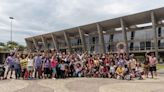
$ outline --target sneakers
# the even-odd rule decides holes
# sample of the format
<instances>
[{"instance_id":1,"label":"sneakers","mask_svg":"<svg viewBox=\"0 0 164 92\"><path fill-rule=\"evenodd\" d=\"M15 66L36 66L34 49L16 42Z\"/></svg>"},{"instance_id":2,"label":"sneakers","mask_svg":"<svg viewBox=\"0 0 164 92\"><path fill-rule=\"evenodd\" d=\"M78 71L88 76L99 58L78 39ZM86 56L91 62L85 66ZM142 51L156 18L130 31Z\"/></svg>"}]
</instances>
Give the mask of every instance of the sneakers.
<instances>
[{"instance_id":1,"label":"sneakers","mask_svg":"<svg viewBox=\"0 0 164 92\"><path fill-rule=\"evenodd\" d=\"M51 78L54 80L56 80L56 78Z\"/></svg>"}]
</instances>

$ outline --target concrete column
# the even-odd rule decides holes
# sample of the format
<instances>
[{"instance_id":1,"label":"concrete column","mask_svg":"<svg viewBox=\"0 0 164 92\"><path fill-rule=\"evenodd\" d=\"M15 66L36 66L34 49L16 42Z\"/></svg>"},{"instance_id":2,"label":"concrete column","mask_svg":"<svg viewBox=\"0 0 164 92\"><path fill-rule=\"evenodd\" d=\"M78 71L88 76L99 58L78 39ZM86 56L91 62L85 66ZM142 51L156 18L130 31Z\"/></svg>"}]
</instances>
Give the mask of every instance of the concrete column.
<instances>
[{"instance_id":1,"label":"concrete column","mask_svg":"<svg viewBox=\"0 0 164 92\"><path fill-rule=\"evenodd\" d=\"M154 12L151 12L151 18L152 24L152 28L154 32L154 39L155 51L155 55L158 59L158 44L157 31L156 29L157 27L156 28L157 22L155 18Z\"/></svg>"},{"instance_id":2,"label":"concrete column","mask_svg":"<svg viewBox=\"0 0 164 92\"><path fill-rule=\"evenodd\" d=\"M25 38L26 45L28 50L32 50L30 42L26 39Z\"/></svg>"},{"instance_id":3,"label":"concrete column","mask_svg":"<svg viewBox=\"0 0 164 92\"><path fill-rule=\"evenodd\" d=\"M48 49L44 36L43 38L43 35L41 35L41 39L45 50L49 50Z\"/></svg>"},{"instance_id":4,"label":"concrete column","mask_svg":"<svg viewBox=\"0 0 164 92\"><path fill-rule=\"evenodd\" d=\"M101 53L105 53L105 47L104 38L103 31L99 24L98 23L96 24L99 38L99 52Z\"/></svg>"},{"instance_id":5,"label":"concrete column","mask_svg":"<svg viewBox=\"0 0 164 92\"><path fill-rule=\"evenodd\" d=\"M35 39L33 38L32 38L36 51L40 50L39 49Z\"/></svg>"},{"instance_id":6,"label":"concrete column","mask_svg":"<svg viewBox=\"0 0 164 92\"><path fill-rule=\"evenodd\" d=\"M82 31L80 27L78 27L78 29L80 37L82 44L84 53L87 49L86 42L83 31Z\"/></svg>"},{"instance_id":7,"label":"concrete column","mask_svg":"<svg viewBox=\"0 0 164 92\"><path fill-rule=\"evenodd\" d=\"M56 36L55 36L51 33L52 40L54 45L55 50L58 52L59 50L58 44Z\"/></svg>"},{"instance_id":8,"label":"concrete column","mask_svg":"<svg viewBox=\"0 0 164 92\"><path fill-rule=\"evenodd\" d=\"M129 49L127 39L127 35L125 26L124 22L122 18L120 18L120 22L122 30L123 37L126 49L126 53L129 57Z\"/></svg>"},{"instance_id":9,"label":"concrete column","mask_svg":"<svg viewBox=\"0 0 164 92\"><path fill-rule=\"evenodd\" d=\"M66 32L64 32L64 36L68 49L69 52L72 52L71 47L70 41Z\"/></svg>"}]
</instances>

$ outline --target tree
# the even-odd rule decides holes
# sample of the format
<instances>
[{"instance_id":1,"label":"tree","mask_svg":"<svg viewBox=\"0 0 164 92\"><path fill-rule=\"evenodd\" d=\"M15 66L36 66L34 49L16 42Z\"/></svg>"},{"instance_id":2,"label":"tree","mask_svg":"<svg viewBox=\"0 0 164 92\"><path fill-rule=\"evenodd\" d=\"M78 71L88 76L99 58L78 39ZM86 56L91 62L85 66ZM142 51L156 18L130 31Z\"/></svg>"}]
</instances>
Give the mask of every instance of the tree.
<instances>
[{"instance_id":1,"label":"tree","mask_svg":"<svg viewBox=\"0 0 164 92\"><path fill-rule=\"evenodd\" d=\"M0 46L5 46L5 43L1 42L0 41Z\"/></svg>"},{"instance_id":2,"label":"tree","mask_svg":"<svg viewBox=\"0 0 164 92\"><path fill-rule=\"evenodd\" d=\"M23 51L27 48L26 47L22 45L18 45L19 51Z\"/></svg>"},{"instance_id":3,"label":"tree","mask_svg":"<svg viewBox=\"0 0 164 92\"><path fill-rule=\"evenodd\" d=\"M0 51L9 51L14 49L15 48L19 48L19 51L23 51L27 48L25 46L21 45L16 42L12 41L13 42L10 41L9 40L6 44L2 42L0 42Z\"/></svg>"}]
</instances>

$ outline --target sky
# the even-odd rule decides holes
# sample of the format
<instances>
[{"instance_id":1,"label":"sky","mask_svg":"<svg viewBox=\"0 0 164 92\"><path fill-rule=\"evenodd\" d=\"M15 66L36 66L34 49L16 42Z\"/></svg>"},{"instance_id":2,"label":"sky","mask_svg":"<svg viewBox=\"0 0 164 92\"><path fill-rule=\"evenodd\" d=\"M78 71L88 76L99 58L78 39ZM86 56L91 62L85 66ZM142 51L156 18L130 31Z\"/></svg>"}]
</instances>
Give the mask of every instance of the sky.
<instances>
[{"instance_id":1,"label":"sky","mask_svg":"<svg viewBox=\"0 0 164 92\"><path fill-rule=\"evenodd\" d=\"M11 28L10 25L11 23L9 17L14 17L12 30L13 28L13 41L15 41L23 45L26 45L24 39L25 38L33 36L51 32L57 31L74 27L91 23L104 20L110 19L118 17L135 13L153 9L157 8L164 7L164 0L0 0L0 42L6 42L10 40L10 32Z\"/></svg>"}]
</instances>

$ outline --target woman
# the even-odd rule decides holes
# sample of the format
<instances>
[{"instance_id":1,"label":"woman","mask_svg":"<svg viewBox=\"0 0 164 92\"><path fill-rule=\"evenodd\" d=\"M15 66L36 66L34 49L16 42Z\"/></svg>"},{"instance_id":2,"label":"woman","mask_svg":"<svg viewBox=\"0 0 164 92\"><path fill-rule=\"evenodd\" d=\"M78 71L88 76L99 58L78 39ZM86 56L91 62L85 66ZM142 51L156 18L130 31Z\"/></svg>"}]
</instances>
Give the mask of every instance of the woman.
<instances>
[{"instance_id":1,"label":"woman","mask_svg":"<svg viewBox=\"0 0 164 92\"><path fill-rule=\"evenodd\" d=\"M7 64L7 70L5 78L6 80L8 76L9 71L10 73L10 79L12 79L12 76L14 68L14 56L15 54L14 53L10 53L8 57L6 59L5 64Z\"/></svg>"},{"instance_id":2,"label":"woman","mask_svg":"<svg viewBox=\"0 0 164 92\"><path fill-rule=\"evenodd\" d=\"M23 54L21 60L20 58L21 71L21 76L24 80L26 78L25 74L27 70L27 61L28 63L27 58L25 54Z\"/></svg>"},{"instance_id":3,"label":"woman","mask_svg":"<svg viewBox=\"0 0 164 92\"><path fill-rule=\"evenodd\" d=\"M63 60L62 59L60 68L61 74L61 78L65 78L65 64Z\"/></svg>"},{"instance_id":4,"label":"woman","mask_svg":"<svg viewBox=\"0 0 164 92\"><path fill-rule=\"evenodd\" d=\"M21 77L21 68L20 61L20 57L17 53L17 56L16 54L14 60L15 64L14 62L15 74L15 78L18 79Z\"/></svg>"},{"instance_id":5,"label":"woman","mask_svg":"<svg viewBox=\"0 0 164 92\"><path fill-rule=\"evenodd\" d=\"M28 59L27 57L27 62L28 60L27 65L28 77L30 79L32 79L33 76L32 76L34 69L34 64L33 55L30 55Z\"/></svg>"},{"instance_id":6,"label":"woman","mask_svg":"<svg viewBox=\"0 0 164 92\"><path fill-rule=\"evenodd\" d=\"M148 78L149 68L149 58L147 57L145 57L144 66L144 73L146 77L147 78Z\"/></svg>"},{"instance_id":7,"label":"woman","mask_svg":"<svg viewBox=\"0 0 164 92\"><path fill-rule=\"evenodd\" d=\"M109 69L110 77L111 78L115 78L115 72L116 68L115 70L116 67L112 61Z\"/></svg>"},{"instance_id":8,"label":"woman","mask_svg":"<svg viewBox=\"0 0 164 92\"><path fill-rule=\"evenodd\" d=\"M51 61L51 65L52 73L52 77L54 80L57 76L57 74L56 67L58 62L57 61L55 57L56 56L52 56Z\"/></svg>"},{"instance_id":9,"label":"woman","mask_svg":"<svg viewBox=\"0 0 164 92\"><path fill-rule=\"evenodd\" d=\"M49 77L50 71L50 60L48 56L48 54L44 59L43 63L44 73L44 77L45 79Z\"/></svg>"}]
</instances>

